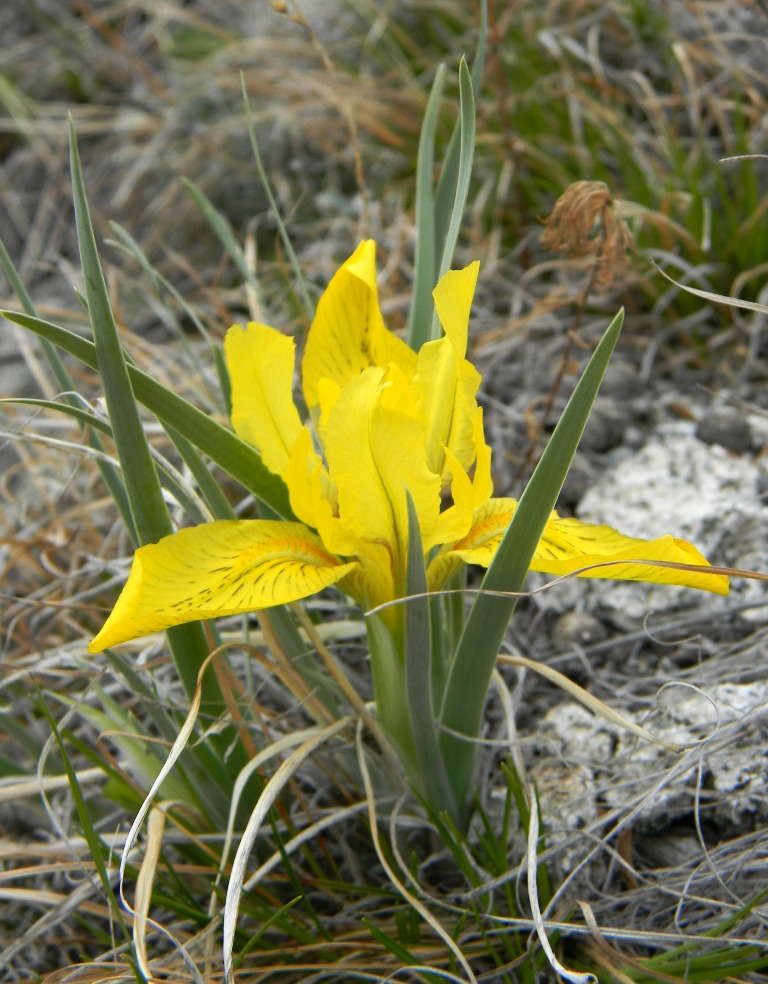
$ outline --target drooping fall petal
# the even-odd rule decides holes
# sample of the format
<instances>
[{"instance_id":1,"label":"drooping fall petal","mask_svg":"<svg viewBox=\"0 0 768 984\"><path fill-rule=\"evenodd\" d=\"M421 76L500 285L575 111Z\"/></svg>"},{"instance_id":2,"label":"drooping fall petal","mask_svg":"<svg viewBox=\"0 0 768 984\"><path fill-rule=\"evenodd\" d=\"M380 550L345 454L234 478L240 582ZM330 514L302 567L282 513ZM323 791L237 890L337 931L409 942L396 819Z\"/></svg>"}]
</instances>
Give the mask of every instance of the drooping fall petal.
<instances>
[{"instance_id":1,"label":"drooping fall petal","mask_svg":"<svg viewBox=\"0 0 768 984\"><path fill-rule=\"evenodd\" d=\"M690 542L668 535L650 541L626 536L609 526L583 523L576 519L559 517L548 522L536 552L531 569L554 575L568 574L580 568L611 561L610 565L589 570L585 575L591 578L601 578L642 581L691 587L726 595L729 590L728 578L723 575L653 566L636 561L655 561L700 567L710 567L705 557Z\"/></svg>"},{"instance_id":2,"label":"drooping fall petal","mask_svg":"<svg viewBox=\"0 0 768 984\"><path fill-rule=\"evenodd\" d=\"M338 581L355 568L355 563L343 563L324 549L318 538L300 523L254 520L233 521L222 520L184 529L136 551L128 580L108 620L89 646L89 651L95 653L119 643L189 621L250 612L258 609L291 602L311 595Z\"/></svg>"},{"instance_id":3,"label":"drooping fall petal","mask_svg":"<svg viewBox=\"0 0 768 984\"><path fill-rule=\"evenodd\" d=\"M333 277L318 304L317 311L309 333L302 365L302 385L307 406L313 410L318 404L318 384L323 377L333 380L340 388L370 366L385 368L394 361L411 379L415 370L416 355L405 343L385 327L379 307L376 278L375 242L368 240L363 242Z\"/></svg>"},{"instance_id":4,"label":"drooping fall petal","mask_svg":"<svg viewBox=\"0 0 768 984\"><path fill-rule=\"evenodd\" d=\"M689 542L669 536L648 540L629 537L606 525L584 523L576 519L562 518L553 513L545 528L531 563L531 570L559 576L575 572L593 565L603 565L584 572L578 576L618 580L632 580L691 587L726 595L729 589L727 576L701 571L691 571L643 563L648 561L704 567L710 566L701 553ZM435 557L429 569L429 588L438 587L456 568L456 558L464 562L488 567L517 508L517 500L497 498L490 500L476 512L474 526L465 537Z\"/></svg>"},{"instance_id":5,"label":"drooping fall petal","mask_svg":"<svg viewBox=\"0 0 768 984\"><path fill-rule=\"evenodd\" d=\"M282 475L293 447L302 429L301 421L293 401L292 390L295 359L294 341L271 327L251 322L244 330L240 325L231 326L225 338L224 349L232 387L232 425L237 435L258 449L267 468L275 474Z\"/></svg>"}]
</instances>

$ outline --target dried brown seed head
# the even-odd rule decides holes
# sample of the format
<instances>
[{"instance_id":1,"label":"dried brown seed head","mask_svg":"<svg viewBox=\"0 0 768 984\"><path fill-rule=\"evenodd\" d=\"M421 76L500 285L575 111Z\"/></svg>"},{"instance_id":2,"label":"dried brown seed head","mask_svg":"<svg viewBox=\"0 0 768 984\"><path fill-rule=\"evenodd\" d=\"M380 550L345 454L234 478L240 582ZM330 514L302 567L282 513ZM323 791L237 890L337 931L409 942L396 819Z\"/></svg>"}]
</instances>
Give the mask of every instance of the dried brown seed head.
<instances>
[{"instance_id":1,"label":"dried brown seed head","mask_svg":"<svg viewBox=\"0 0 768 984\"><path fill-rule=\"evenodd\" d=\"M569 186L557 201L552 213L544 222L547 226L541 237L541 242L544 247L576 257L594 257L595 269L593 283L596 288L606 287L612 280L620 267L627 262L628 252L634 245L633 239L621 217L617 216L613 200L608 188L603 182L589 181L579 181Z\"/></svg>"}]
</instances>

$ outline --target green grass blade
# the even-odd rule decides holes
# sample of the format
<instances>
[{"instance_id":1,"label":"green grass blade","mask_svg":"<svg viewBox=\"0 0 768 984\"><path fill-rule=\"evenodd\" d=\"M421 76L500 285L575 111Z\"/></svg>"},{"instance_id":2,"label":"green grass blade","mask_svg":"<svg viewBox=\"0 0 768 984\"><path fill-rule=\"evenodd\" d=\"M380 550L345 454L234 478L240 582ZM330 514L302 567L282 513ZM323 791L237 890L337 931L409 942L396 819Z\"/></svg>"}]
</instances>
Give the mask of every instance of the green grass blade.
<instances>
[{"instance_id":1,"label":"green grass blade","mask_svg":"<svg viewBox=\"0 0 768 984\"><path fill-rule=\"evenodd\" d=\"M36 310L31 299L18 274L4 244L0 240L0 266L5 274L13 291L27 314L36 316ZM60 358L54 346L44 338L41 342L42 349L56 380L62 392L74 391L75 387L71 378Z\"/></svg>"},{"instance_id":2,"label":"green grass blade","mask_svg":"<svg viewBox=\"0 0 768 984\"><path fill-rule=\"evenodd\" d=\"M293 518L289 503L287 490L281 479L267 470L255 448L241 440L232 432L131 364L127 368L135 397L164 423L173 427L220 467L283 518ZM99 368L93 343L68 330L38 318L16 312L0 311L3 317L32 331L63 349L93 369Z\"/></svg>"},{"instance_id":3,"label":"green grass blade","mask_svg":"<svg viewBox=\"0 0 768 984\"><path fill-rule=\"evenodd\" d=\"M413 954L401 943L381 929L370 919L363 917L362 921L364 925L379 944L399 959L404 967L420 967L421 965L417 957ZM423 974L423 980L438 981L443 978L434 975Z\"/></svg>"},{"instance_id":4,"label":"green grass blade","mask_svg":"<svg viewBox=\"0 0 768 984\"><path fill-rule=\"evenodd\" d=\"M48 723L60 753L68 779L71 792L82 830L103 889L109 901L112 910L126 942L130 942L130 933L123 917L122 910L114 894L108 870L104 859L110 852L95 829L74 768L54 718L41 692L38 689L38 700L40 708Z\"/></svg>"},{"instance_id":5,"label":"green grass blade","mask_svg":"<svg viewBox=\"0 0 768 984\"><path fill-rule=\"evenodd\" d=\"M115 503L134 544L139 543L125 488L118 470L107 461L99 460L97 466L104 482L112 498ZM56 348L49 340L41 337L41 349L62 394L73 394L77 389ZM0 240L0 265L26 313L32 317L36 317L36 309L18 274L4 244ZM88 431L88 445L100 452L104 452L104 447L97 434ZM65 397L71 405L76 406L76 397L69 395Z\"/></svg>"},{"instance_id":6,"label":"green grass blade","mask_svg":"<svg viewBox=\"0 0 768 984\"><path fill-rule=\"evenodd\" d=\"M221 242L224 248L236 265L243 279L251 286L258 296L259 292L259 285L249 267L244 253L237 241L228 222L198 187L190 179L182 178L182 183Z\"/></svg>"},{"instance_id":7,"label":"green grass blade","mask_svg":"<svg viewBox=\"0 0 768 984\"><path fill-rule=\"evenodd\" d=\"M437 255L435 235L435 217L433 191L434 149L440 102L445 79L445 65L439 65L427 104L419 141L416 172L414 282L406 339L409 345L416 351L429 339L434 312L432 293L437 281Z\"/></svg>"},{"instance_id":8,"label":"green grass blade","mask_svg":"<svg viewBox=\"0 0 768 984\"><path fill-rule=\"evenodd\" d=\"M259 148L253 120L253 115L246 87L244 73L240 75L242 93L245 107L247 125L251 146L259 176L266 195L293 273L305 311L309 323L314 318L315 308L308 292L305 279L276 200L272 191L270 181L265 169Z\"/></svg>"},{"instance_id":9,"label":"green grass blade","mask_svg":"<svg viewBox=\"0 0 768 984\"><path fill-rule=\"evenodd\" d=\"M624 314L620 312L608 328L592 356L564 411L520 500L518 507L481 585L485 590L515 592L521 590L537 545L560 491L621 329ZM510 618L514 610L516 597L502 598L480 594L472 606L449 672L441 718L446 727L470 737L478 734L492 671ZM451 762L451 777L458 802L465 807L475 759L475 746L444 731L440 738L445 760Z\"/></svg>"},{"instance_id":10,"label":"green grass blade","mask_svg":"<svg viewBox=\"0 0 768 984\"><path fill-rule=\"evenodd\" d=\"M214 342L205 325L199 317L194 307L186 301L182 294L155 268L140 245L130 233L117 222L112 221L108 224L118 239L107 241L114 244L124 252L135 259L146 276L155 287L164 291L176 302L190 320L200 334L213 346Z\"/></svg>"},{"instance_id":11,"label":"green grass blade","mask_svg":"<svg viewBox=\"0 0 768 984\"><path fill-rule=\"evenodd\" d=\"M196 480L206 501L217 518L234 518L235 514L215 481L190 442L168 427L171 439ZM1 398L0 404L8 404L38 407L42 409L53 410L74 418L82 424L84 428L92 428L112 437L112 425L82 408L66 403L33 398ZM170 471L165 471L161 462L160 480L162 484L173 496L193 521L200 522L204 521L199 508Z\"/></svg>"},{"instance_id":12,"label":"green grass blade","mask_svg":"<svg viewBox=\"0 0 768 984\"><path fill-rule=\"evenodd\" d=\"M234 510L192 443L185 437L172 427L166 425L166 432L190 471L205 501L216 519L232 519L237 518Z\"/></svg>"}]
</instances>

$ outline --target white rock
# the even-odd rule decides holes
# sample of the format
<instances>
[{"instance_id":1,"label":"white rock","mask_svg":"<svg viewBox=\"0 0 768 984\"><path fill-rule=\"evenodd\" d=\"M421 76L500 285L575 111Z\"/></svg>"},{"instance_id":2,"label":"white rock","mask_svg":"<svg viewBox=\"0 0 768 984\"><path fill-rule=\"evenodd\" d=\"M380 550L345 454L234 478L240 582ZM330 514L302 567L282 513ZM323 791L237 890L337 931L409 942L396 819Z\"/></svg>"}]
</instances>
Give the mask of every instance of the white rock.
<instances>
[{"instance_id":1,"label":"white rock","mask_svg":"<svg viewBox=\"0 0 768 984\"><path fill-rule=\"evenodd\" d=\"M768 719L768 681L745 684L722 684L700 691L683 684L662 689L657 710L649 715L629 714L630 718L668 746L685 746L687 751L673 751L663 745L643 741L586 710L581 704L568 701L551 709L542 720L538 740L544 756L533 775L547 777L553 768L578 776L578 790L562 787L560 798L552 795L547 782L542 800L546 821L557 829L580 828L597 814L597 795L603 805L626 809L640 804L640 815L685 813L694 808L696 785L702 777L706 786L702 799L713 816L740 832L768 822L768 759L755 735Z\"/></svg>"},{"instance_id":2,"label":"white rock","mask_svg":"<svg viewBox=\"0 0 768 984\"><path fill-rule=\"evenodd\" d=\"M691 540L712 563L768 572L768 507L760 499L759 488L768 473L765 462L734 455L719 446L705 445L694 437L690 424L661 427L644 447L609 470L585 495L579 507L579 518L589 522L605 522L627 534L651 539L668 533ZM701 607L705 599L707 607L755 603L756 608L744 613L744 617L763 621L768 597L765 583L733 578L730 598L708 595L682 588L625 582L589 581L587 608L596 603L620 626L628 630L637 628L648 612Z\"/></svg>"}]
</instances>

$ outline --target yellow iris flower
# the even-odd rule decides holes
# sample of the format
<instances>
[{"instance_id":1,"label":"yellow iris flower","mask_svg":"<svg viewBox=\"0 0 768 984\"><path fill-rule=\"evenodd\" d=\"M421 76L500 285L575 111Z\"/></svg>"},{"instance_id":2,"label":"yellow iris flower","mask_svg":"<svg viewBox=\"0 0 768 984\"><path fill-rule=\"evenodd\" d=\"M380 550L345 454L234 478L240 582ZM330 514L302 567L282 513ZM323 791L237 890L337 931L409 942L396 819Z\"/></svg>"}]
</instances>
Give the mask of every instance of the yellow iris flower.
<instances>
[{"instance_id":1,"label":"yellow iris flower","mask_svg":"<svg viewBox=\"0 0 768 984\"><path fill-rule=\"evenodd\" d=\"M232 425L237 435L257 448L267 468L286 482L295 521L221 520L187 528L137 550L127 582L109 618L88 649L93 652L188 621L250 612L303 599L335 583L365 609L404 596L408 537L407 491L415 505L425 554L429 589L438 590L463 563L488 565L517 506L513 498L492 498L491 455L484 438L482 410L475 402L481 376L466 358L469 314L480 264L445 274L432 295L445 334L415 352L385 327L378 303L374 241L364 241L336 273L318 305L301 365L303 396L311 419L303 423L292 396L295 364L295 342L272 327L254 323L230 328L225 340L225 354L232 382ZM667 536L650 541L626 537L609 527L552 515L530 568L556 576L608 561L622 562L589 572L589 576L670 583L727 594L729 581L724 576L632 563L639 560L707 566L707 561L690 543ZM382 612L385 622L399 619L399 607Z\"/></svg>"}]
</instances>

